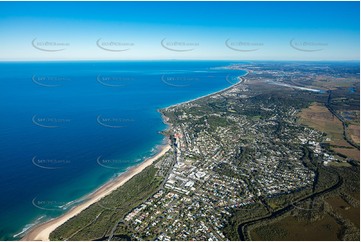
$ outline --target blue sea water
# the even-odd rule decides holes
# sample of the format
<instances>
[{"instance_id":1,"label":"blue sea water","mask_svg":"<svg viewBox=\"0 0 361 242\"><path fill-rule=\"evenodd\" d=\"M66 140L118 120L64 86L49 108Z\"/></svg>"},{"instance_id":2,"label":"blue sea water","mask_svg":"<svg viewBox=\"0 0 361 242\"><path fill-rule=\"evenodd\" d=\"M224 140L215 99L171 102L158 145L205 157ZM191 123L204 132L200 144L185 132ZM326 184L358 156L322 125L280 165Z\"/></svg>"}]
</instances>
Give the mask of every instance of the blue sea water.
<instances>
[{"instance_id":1,"label":"blue sea water","mask_svg":"<svg viewBox=\"0 0 361 242\"><path fill-rule=\"evenodd\" d=\"M220 61L166 61L146 62L134 61L132 62L34 62L0 63L0 105L2 113L0 136L0 240L15 240L23 236L25 231L33 225L60 215L78 203L86 195L127 169L155 153L156 147L164 142L164 138L159 132L166 128L157 109L196 98L228 87L236 82L237 76L244 75L244 71L221 68L233 63Z\"/></svg>"}]
</instances>

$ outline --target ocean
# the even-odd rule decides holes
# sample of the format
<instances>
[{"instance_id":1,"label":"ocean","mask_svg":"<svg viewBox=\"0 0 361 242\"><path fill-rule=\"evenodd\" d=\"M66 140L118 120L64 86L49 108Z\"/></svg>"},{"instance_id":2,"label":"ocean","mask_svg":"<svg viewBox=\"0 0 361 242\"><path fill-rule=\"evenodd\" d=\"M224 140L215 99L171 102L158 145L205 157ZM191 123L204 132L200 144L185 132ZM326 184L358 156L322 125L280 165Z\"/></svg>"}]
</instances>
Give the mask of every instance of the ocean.
<instances>
[{"instance_id":1,"label":"ocean","mask_svg":"<svg viewBox=\"0 0 361 242\"><path fill-rule=\"evenodd\" d=\"M245 71L227 69L223 67L240 62L214 61L101 61L86 61L82 62L0 62L0 105L2 113L0 137L0 190L1 194L0 205L0 240L19 240L30 227L60 215L81 201L87 195L108 181L157 152L157 147L165 142L164 136L159 133L167 128L157 110L172 105L186 101L224 89L237 82L237 76L245 75Z\"/></svg>"}]
</instances>

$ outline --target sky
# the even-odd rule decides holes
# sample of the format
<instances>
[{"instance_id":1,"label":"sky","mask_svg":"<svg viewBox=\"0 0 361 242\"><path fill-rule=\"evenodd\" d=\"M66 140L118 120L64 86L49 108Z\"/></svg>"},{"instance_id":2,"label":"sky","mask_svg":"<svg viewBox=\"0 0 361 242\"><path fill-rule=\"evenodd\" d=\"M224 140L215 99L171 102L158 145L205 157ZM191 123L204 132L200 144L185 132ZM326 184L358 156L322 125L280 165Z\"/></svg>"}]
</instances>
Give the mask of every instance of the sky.
<instances>
[{"instance_id":1,"label":"sky","mask_svg":"<svg viewBox=\"0 0 361 242\"><path fill-rule=\"evenodd\" d=\"M360 56L360 11L359 2L0 2L0 61L68 60L359 60Z\"/></svg>"}]
</instances>

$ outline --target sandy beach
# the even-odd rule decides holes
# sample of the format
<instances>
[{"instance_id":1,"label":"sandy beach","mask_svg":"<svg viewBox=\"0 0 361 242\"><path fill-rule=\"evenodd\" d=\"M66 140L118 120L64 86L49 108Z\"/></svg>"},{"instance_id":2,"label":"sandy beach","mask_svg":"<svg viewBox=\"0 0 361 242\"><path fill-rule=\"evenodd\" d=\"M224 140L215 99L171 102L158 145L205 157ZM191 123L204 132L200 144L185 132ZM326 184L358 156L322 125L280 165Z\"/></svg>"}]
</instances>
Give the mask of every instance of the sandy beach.
<instances>
[{"instance_id":1,"label":"sandy beach","mask_svg":"<svg viewBox=\"0 0 361 242\"><path fill-rule=\"evenodd\" d=\"M161 148L160 152L154 156L146 160L140 164L131 168L127 171L115 179L107 183L94 192L89 195L87 201L73 208L67 212L63 215L59 217L44 223L36 226L29 231L22 239L24 241L30 241L37 240L48 241L49 239L50 233L60 226L68 220L77 215L91 205L97 202L104 197L108 195L115 190L121 186L129 180L134 176L139 173L159 158L164 155L167 151L171 149L171 146L168 144Z\"/></svg>"},{"instance_id":2,"label":"sandy beach","mask_svg":"<svg viewBox=\"0 0 361 242\"><path fill-rule=\"evenodd\" d=\"M156 155L146 160L140 164L136 166L131 168L126 172L122 174L114 180L107 183L101 187L93 193L89 195L87 201L75 207L63 215L59 217L44 223L36 226L29 231L22 239L24 241L35 240L48 241L51 232L71 218L79 214L79 213L109 194L121 186L129 180L135 175L139 173L147 167L149 166L156 160L165 154L169 149L170 151L171 147L169 144L162 146L161 151ZM183 104L192 102L199 99L221 93L228 90L232 88L244 80L244 77L248 74L248 70L243 76L240 76L242 80L226 88L214 93L199 97L195 99L180 103L170 106L171 107ZM164 124L171 125L167 122L165 117L162 115Z\"/></svg>"}]
</instances>

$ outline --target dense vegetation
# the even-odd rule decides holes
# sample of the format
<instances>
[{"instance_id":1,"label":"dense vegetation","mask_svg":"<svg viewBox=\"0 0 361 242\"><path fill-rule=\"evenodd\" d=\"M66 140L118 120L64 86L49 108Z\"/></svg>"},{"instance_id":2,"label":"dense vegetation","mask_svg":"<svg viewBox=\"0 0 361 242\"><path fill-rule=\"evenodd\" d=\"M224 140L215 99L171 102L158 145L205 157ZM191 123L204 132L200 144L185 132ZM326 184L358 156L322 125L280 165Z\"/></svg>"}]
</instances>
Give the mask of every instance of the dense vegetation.
<instances>
[{"instance_id":1,"label":"dense vegetation","mask_svg":"<svg viewBox=\"0 0 361 242\"><path fill-rule=\"evenodd\" d=\"M117 232L121 231L126 233L126 227L122 224L122 220L126 214L139 204L146 198L154 193L161 183L161 179L155 176L157 169L152 166L150 166L134 177L114 192L102 199L85 210L77 216L73 218L55 230L50 236L50 240L104 240L109 236L114 226ZM123 238L127 238L127 234L115 234L119 239Z\"/></svg>"}]
</instances>

